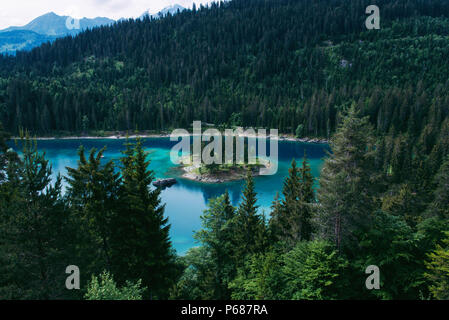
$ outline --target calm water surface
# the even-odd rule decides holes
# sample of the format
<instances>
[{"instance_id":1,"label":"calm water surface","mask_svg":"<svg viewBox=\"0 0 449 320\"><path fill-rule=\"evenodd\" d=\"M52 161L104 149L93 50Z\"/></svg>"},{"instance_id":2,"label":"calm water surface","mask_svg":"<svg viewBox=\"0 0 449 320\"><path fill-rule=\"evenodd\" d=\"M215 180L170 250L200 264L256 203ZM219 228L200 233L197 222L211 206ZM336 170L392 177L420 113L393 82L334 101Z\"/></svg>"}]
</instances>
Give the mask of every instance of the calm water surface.
<instances>
[{"instance_id":1,"label":"calm water surface","mask_svg":"<svg viewBox=\"0 0 449 320\"><path fill-rule=\"evenodd\" d=\"M163 190L161 194L162 200L166 205L165 213L169 218L171 226L171 240L178 254L183 254L190 248L198 245L193 238L193 233L201 228L201 222L200 217L210 198L222 195L227 188L230 194L233 204L237 205L240 200L240 195L243 185L243 181L218 184L206 184L182 179L178 179L178 183L170 188ZM255 186L258 197L259 213L263 212L268 216L270 211L270 207L277 191L282 190L283 180L288 174L288 169L293 158L301 162L305 151L306 151L314 176L318 177L322 163L328 149L328 145L283 141L279 141L279 154L278 173L272 176L260 176L255 178ZM124 149L125 139L72 139L68 140L46 140L38 141L38 149L45 152L52 165L54 177L59 173L66 175L66 167L76 167L78 159L77 151L80 145L84 146L87 152L92 148L100 149L107 145L107 149L104 155L104 161L112 160L116 161L122 156L120 151ZM179 171L170 161L170 148L177 142L172 142L167 138L147 138L143 140L145 149L150 152L151 163L150 167L155 173L156 178L174 177L179 178Z\"/></svg>"}]
</instances>

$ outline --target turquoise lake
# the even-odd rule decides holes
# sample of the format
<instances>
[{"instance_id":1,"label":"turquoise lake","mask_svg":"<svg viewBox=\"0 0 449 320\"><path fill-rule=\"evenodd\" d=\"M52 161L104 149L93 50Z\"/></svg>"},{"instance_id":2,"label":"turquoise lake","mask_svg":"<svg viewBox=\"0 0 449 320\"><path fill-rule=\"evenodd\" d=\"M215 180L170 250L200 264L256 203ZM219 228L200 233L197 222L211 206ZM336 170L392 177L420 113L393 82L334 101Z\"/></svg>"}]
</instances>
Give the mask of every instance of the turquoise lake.
<instances>
[{"instance_id":1,"label":"turquoise lake","mask_svg":"<svg viewBox=\"0 0 449 320\"><path fill-rule=\"evenodd\" d=\"M163 178L172 177L177 178L178 183L173 186L162 191L161 196L162 202L166 204L165 211L171 225L171 237L172 243L178 254L183 254L190 248L198 245L193 238L194 231L201 229L201 221L200 217L207 205L208 199L222 195L227 188L230 194L233 204L237 205L240 200L240 195L244 182L240 181L217 184L206 184L179 178L181 172L170 160L170 149L178 142L172 142L167 138L143 138L145 148L150 154L150 169L154 171L156 178ZM259 212L268 216L271 204L277 192L282 190L283 180L288 174L288 169L293 158L301 162L305 151L306 151L314 177L318 177L326 153L329 149L327 145L296 142L290 141L279 141L279 149L278 170L276 174L271 176L259 176L255 178L255 185L258 198ZM100 149L106 145L104 161L112 160L116 161L122 156L120 151L124 149L125 139L63 139L59 140L38 140L38 149L45 152L47 159L51 161L54 177L59 173L66 175L66 167L76 167L78 159L77 151L80 145L84 146L87 152L92 148Z\"/></svg>"}]
</instances>

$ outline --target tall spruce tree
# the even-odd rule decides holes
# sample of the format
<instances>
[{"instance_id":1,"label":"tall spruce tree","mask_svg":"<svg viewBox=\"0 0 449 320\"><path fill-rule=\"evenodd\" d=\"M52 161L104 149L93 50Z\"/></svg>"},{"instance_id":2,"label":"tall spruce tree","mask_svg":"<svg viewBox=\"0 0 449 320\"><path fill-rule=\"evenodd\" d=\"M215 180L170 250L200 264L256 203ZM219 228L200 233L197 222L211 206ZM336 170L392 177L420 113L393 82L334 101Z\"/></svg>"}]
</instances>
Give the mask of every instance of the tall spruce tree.
<instances>
[{"instance_id":1,"label":"tall spruce tree","mask_svg":"<svg viewBox=\"0 0 449 320\"><path fill-rule=\"evenodd\" d=\"M285 179L282 192L283 196L280 206L278 214L273 215L271 223L272 229L276 240L286 241L290 248L295 245L293 244L300 239L300 227L299 223L300 215L300 207L299 203L301 196L300 173L298 168L297 168L295 159L293 159L291 163L291 167L289 170L289 176Z\"/></svg>"},{"instance_id":2,"label":"tall spruce tree","mask_svg":"<svg viewBox=\"0 0 449 320\"><path fill-rule=\"evenodd\" d=\"M139 138L135 144L127 142L124 156L121 160L122 166L121 174L122 178L119 195L118 209L111 222L113 232L110 241L112 266L118 282L123 284L127 281L135 281L142 280L142 285L148 288L146 298L166 298L170 287L174 284L179 273L175 260L175 255L171 243L169 235L170 226L167 219L164 215L165 205L161 204L160 195L161 189L151 190L154 172L148 169L150 162L147 158L149 154L143 150L142 142Z\"/></svg>"},{"instance_id":3,"label":"tall spruce tree","mask_svg":"<svg viewBox=\"0 0 449 320\"><path fill-rule=\"evenodd\" d=\"M113 161L109 161L103 165L101 162L105 149L104 147L97 153L95 148L90 151L89 157L87 160L84 153L84 148L81 146L79 150L79 159L77 168L71 168L67 167L68 174L65 178L68 183L66 196L69 204L81 221L80 232L84 239L83 240L85 251L82 255L86 261L86 267L82 269L90 273L86 275L90 277L92 273L98 274L105 269L111 270L111 249L110 245L111 237L114 231L111 227L111 223L118 210L118 199L120 188L120 173L116 172L116 168Z\"/></svg>"},{"instance_id":4,"label":"tall spruce tree","mask_svg":"<svg viewBox=\"0 0 449 320\"><path fill-rule=\"evenodd\" d=\"M349 244L351 240L357 240L357 234L369 227L374 205L374 199L376 188L376 175L373 169L374 159L372 149L372 128L366 116L361 118L354 102L344 117L336 133L330 143L332 151L324 163L320 178L320 187L318 191L318 198L320 205L319 227L324 238L331 238L338 249Z\"/></svg>"},{"instance_id":5,"label":"tall spruce tree","mask_svg":"<svg viewBox=\"0 0 449 320\"><path fill-rule=\"evenodd\" d=\"M242 200L237 210L237 212L233 222L235 245L235 257L236 265L243 265L245 256L250 254L259 253L264 251L267 238L266 228L264 218L257 213L258 206L256 205L257 199L257 195L255 191L254 182L251 172L248 171L246 179L246 183L243 192Z\"/></svg>"},{"instance_id":6,"label":"tall spruce tree","mask_svg":"<svg viewBox=\"0 0 449 320\"><path fill-rule=\"evenodd\" d=\"M300 213L300 239L305 241L311 240L313 229L312 222L313 210L315 202L315 195L313 186L314 180L311 170L309 162L308 163L306 152L304 152L304 157L302 162L302 166L300 170L301 181L301 185Z\"/></svg>"},{"instance_id":7,"label":"tall spruce tree","mask_svg":"<svg viewBox=\"0 0 449 320\"><path fill-rule=\"evenodd\" d=\"M285 180L283 190L283 200L274 203L272 217L270 223L270 228L275 240L280 240L285 242L289 247L293 247L298 241L311 239L312 231L312 213L313 203L315 198L313 188L313 178L310 167L307 160L305 153L301 168L297 168L295 159L293 159L289 171L289 175Z\"/></svg>"},{"instance_id":8,"label":"tall spruce tree","mask_svg":"<svg viewBox=\"0 0 449 320\"><path fill-rule=\"evenodd\" d=\"M217 299L231 299L228 285L232 280L235 275L236 267L233 258L235 257L233 220L235 216L235 209L231 204L228 191L226 190L225 194L215 199L209 201L208 207L201 218L203 227L201 231L197 232L195 236L207 249L209 251L214 270L214 282L212 286L214 289L214 297Z\"/></svg>"},{"instance_id":9,"label":"tall spruce tree","mask_svg":"<svg viewBox=\"0 0 449 320\"><path fill-rule=\"evenodd\" d=\"M282 211L282 204L281 199L279 195L279 192L277 192L271 206L271 216L269 222L269 226L270 238L274 241L279 241L279 237L282 233L283 227L281 224L282 218L283 220Z\"/></svg>"},{"instance_id":10,"label":"tall spruce tree","mask_svg":"<svg viewBox=\"0 0 449 320\"><path fill-rule=\"evenodd\" d=\"M61 195L62 184L60 175L52 184L52 169L44 154L37 151L37 145L27 137L23 142L23 151L21 157L15 161L9 161L6 180L0 185L0 296L4 299L51 299L74 298L76 294L65 289L64 282L66 277L65 270L67 266L76 263L71 255L75 247L73 241L76 228L71 219L69 210L65 204Z\"/></svg>"}]
</instances>

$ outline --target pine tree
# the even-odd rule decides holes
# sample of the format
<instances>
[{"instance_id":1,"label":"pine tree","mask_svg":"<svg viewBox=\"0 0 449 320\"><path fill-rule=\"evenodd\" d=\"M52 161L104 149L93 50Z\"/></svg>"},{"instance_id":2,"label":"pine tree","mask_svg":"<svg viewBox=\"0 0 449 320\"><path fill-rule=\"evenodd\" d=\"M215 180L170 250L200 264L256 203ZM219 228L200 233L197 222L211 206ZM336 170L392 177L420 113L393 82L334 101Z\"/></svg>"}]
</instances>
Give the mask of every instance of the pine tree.
<instances>
[{"instance_id":1,"label":"pine tree","mask_svg":"<svg viewBox=\"0 0 449 320\"><path fill-rule=\"evenodd\" d=\"M111 222L117 213L118 207L118 199L120 183L120 173L116 172L114 163L110 161L103 165L101 162L105 148L96 153L96 149L92 149L88 159L85 158L84 149L81 145L78 153L80 158L77 168L71 168L67 167L68 177L65 178L68 183L67 196L68 202L82 222L82 230L79 232L85 236L86 245L84 246L89 252L84 254L87 260L87 256L90 256L92 273L98 273L105 269L111 269L111 255L110 240L114 231L111 227Z\"/></svg>"},{"instance_id":2,"label":"pine tree","mask_svg":"<svg viewBox=\"0 0 449 320\"><path fill-rule=\"evenodd\" d=\"M147 169L151 161L146 159L148 155L143 149L142 142L139 138L135 144L127 142L122 160L122 183L120 187L118 209L111 222L113 233L111 240L111 254L112 266L117 279L122 284L128 281L137 281L141 278L143 287L148 287L147 298L162 298L167 297L168 289L176 279L178 271L169 235L170 226L167 219L164 215L165 206L161 205L160 194L160 189L150 190L153 179L153 171Z\"/></svg>"},{"instance_id":3,"label":"pine tree","mask_svg":"<svg viewBox=\"0 0 449 320\"><path fill-rule=\"evenodd\" d=\"M70 297L74 298L76 294L65 289L64 282L66 275L64 271L68 265L77 263L76 258L71 255L75 250L74 236L77 229L61 194L62 185L60 176L52 183L52 169L44 154L37 151L37 144L32 142L28 137L23 142L23 153L16 163L9 162L8 167L15 169L7 169L8 173L7 179L0 186L0 296L5 299L58 299Z\"/></svg>"},{"instance_id":4,"label":"pine tree","mask_svg":"<svg viewBox=\"0 0 449 320\"><path fill-rule=\"evenodd\" d=\"M290 245L299 239L300 226L299 225L299 203L301 195L300 176L300 172L296 165L295 159L293 159L291 163L291 167L289 170L289 176L285 179L282 194L283 192L283 198L280 203L280 207L274 209L279 209L278 213L274 214L272 217L271 224L275 239L285 241Z\"/></svg>"},{"instance_id":5,"label":"pine tree","mask_svg":"<svg viewBox=\"0 0 449 320\"><path fill-rule=\"evenodd\" d=\"M279 194L279 192L277 192L274 201L272 202L271 209L271 217L269 221L269 225L270 237L271 237L273 241L278 241L283 229L283 226L281 226L282 212L282 203Z\"/></svg>"},{"instance_id":6,"label":"pine tree","mask_svg":"<svg viewBox=\"0 0 449 320\"><path fill-rule=\"evenodd\" d=\"M230 198L230 196L228 190L225 190L224 199L224 209L225 217L226 221L230 221L234 218L235 214L235 209L232 205Z\"/></svg>"},{"instance_id":7,"label":"pine tree","mask_svg":"<svg viewBox=\"0 0 449 320\"><path fill-rule=\"evenodd\" d=\"M376 175L373 170L372 129L367 117L361 118L355 104L351 105L337 132L330 142L332 151L324 163L320 179L320 187L318 191L318 198L320 205L320 215L319 220L321 232L323 237L332 239L338 249L346 245L352 240L357 240L357 232L361 232L369 226L374 203L373 202L376 190Z\"/></svg>"},{"instance_id":8,"label":"pine tree","mask_svg":"<svg viewBox=\"0 0 449 320\"><path fill-rule=\"evenodd\" d=\"M304 152L304 155L302 163L302 168L300 169L301 183L301 198L303 202L308 203L314 203L315 201L315 195L313 186L314 184L314 178L311 172L311 170L310 165L308 161L306 152Z\"/></svg>"},{"instance_id":9,"label":"pine tree","mask_svg":"<svg viewBox=\"0 0 449 320\"><path fill-rule=\"evenodd\" d=\"M195 236L207 249L209 251L214 270L215 277L212 286L214 289L214 298L219 299L230 299L230 293L228 287L229 282L233 279L236 271L236 266L233 259L235 256L233 221L235 214L235 209L230 202L228 190L225 194L215 199L211 199L206 210L201 218L203 227L201 231L197 232Z\"/></svg>"},{"instance_id":10,"label":"pine tree","mask_svg":"<svg viewBox=\"0 0 449 320\"><path fill-rule=\"evenodd\" d=\"M267 236L265 222L262 216L258 215L257 210L258 206L256 205L257 197L254 186L254 181L250 171L247 173L246 182L243 192L242 200L239 206L233 222L235 244L236 264L241 266L244 262L244 257L250 254L264 252L266 239Z\"/></svg>"},{"instance_id":11,"label":"pine tree","mask_svg":"<svg viewBox=\"0 0 449 320\"><path fill-rule=\"evenodd\" d=\"M306 154L304 151L304 156L302 164L302 168L300 170L301 179L300 206L300 239L307 241L311 239L313 229L312 222L312 213L313 207L315 203L315 197L313 185L314 184L314 180L309 163L308 163Z\"/></svg>"},{"instance_id":12,"label":"pine tree","mask_svg":"<svg viewBox=\"0 0 449 320\"><path fill-rule=\"evenodd\" d=\"M278 210L272 216L270 223L272 234L276 240L281 240L287 243L289 247L293 247L298 241L305 240L310 240L312 232L312 208L314 200L313 179L306 155L303 157L302 167L297 169L296 162L293 158L289 171L289 175L285 180L283 190L283 199L278 206L275 202L273 209Z\"/></svg>"},{"instance_id":13,"label":"pine tree","mask_svg":"<svg viewBox=\"0 0 449 320\"><path fill-rule=\"evenodd\" d=\"M179 261L184 265L184 272L175 286L171 289L170 299L183 300L208 300L215 299L216 289L216 281L217 277L213 261L211 258L211 253L209 248L205 246L200 246L189 249L185 256L179 257Z\"/></svg>"}]
</instances>

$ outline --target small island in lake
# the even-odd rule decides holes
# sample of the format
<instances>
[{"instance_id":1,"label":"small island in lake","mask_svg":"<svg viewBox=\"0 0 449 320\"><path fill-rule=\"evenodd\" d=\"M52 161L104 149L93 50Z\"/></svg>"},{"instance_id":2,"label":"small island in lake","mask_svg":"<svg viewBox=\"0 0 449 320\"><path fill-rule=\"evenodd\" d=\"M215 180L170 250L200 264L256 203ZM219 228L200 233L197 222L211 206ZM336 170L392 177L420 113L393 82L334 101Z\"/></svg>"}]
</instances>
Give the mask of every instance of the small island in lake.
<instances>
[{"instance_id":1,"label":"small island in lake","mask_svg":"<svg viewBox=\"0 0 449 320\"><path fill-rule=\"evenodd\" d=\"M180 143L173 148L178 152L176 163L183 164L178 168L182 171L181 177L187 179L205 183L220 183L245 179L249 173L253 176L274 174L277 169L277 139L266 139L265 132L260 137L264 139L257 141L258 135L250 131L237 130L237 133L222 133L216 130L213 135L204 134L206 138L199 136L195 136L192 143L189 136L183 135ZM267 149L265 143L269 143L270 149L270 156L266 156ZM194 149L194 155L190 152Z\"/></svg>"},{"instance_id":2,"label":"small island in lake","mask_svg":"<svg viewBox=\"0 0 449 320\"><path fill-rule=\"evenodd\" d=\"M253 176L258 176L260 172L260 169L264 168L269 169L271 165L268 160L263 160L259 159L256 164L229 164L215 165L217 164L210 165L200 164L182 165L181 168L183 171L182 177L186 179L207 183L220 183L245 179L245 178L249 170Z\"/></svg>"}]
</instances>

